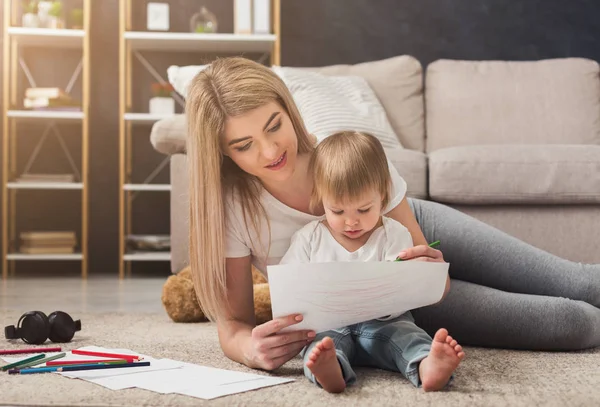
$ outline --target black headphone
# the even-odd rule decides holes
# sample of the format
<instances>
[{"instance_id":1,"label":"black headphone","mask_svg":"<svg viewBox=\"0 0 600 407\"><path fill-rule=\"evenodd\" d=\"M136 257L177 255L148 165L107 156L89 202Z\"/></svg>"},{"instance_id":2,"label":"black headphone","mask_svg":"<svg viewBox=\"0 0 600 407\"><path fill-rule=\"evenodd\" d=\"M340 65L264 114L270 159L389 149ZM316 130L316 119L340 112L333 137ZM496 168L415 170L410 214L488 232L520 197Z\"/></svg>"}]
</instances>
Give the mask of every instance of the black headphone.
<instances>
[{"instance_id":1,"label":"black headphone","mask_svg":"<svg viewBox=\"0 0 600 407\"><path fill-rule=\"evenodd\" d=\"M29 344L42 344L48 339L53 342L58 343L63 343L71 341L76 331L81 331L81 320L74 321L70 315L61 311L56 311L47 316L42 311L29 311L21 316L16 327L13 325L5 327L5 335L6 339L20 339Z\"/></svg>"}]
</instances>

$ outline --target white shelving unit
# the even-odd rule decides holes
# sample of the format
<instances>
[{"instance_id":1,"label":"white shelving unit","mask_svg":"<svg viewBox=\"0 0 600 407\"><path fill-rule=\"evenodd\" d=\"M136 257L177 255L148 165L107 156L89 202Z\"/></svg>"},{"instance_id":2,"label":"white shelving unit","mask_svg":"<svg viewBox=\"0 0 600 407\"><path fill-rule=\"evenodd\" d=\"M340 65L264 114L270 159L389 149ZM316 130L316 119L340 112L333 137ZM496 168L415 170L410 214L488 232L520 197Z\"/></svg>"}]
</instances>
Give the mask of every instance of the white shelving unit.
<instances>
[{"instance_id":1,"label":"white shelving unit","mask_svg":"<svg viewBox=\"0 0 600 407\"><path fill-rule=\"evenodd\" d=\"M83 120L85 116L83 112L79 111L46 111L24 110L9 110L6 115L10 118L18 119L20 121L24 121L31 120L29 121L42 120L69 121L78 121Z\"/></svg>"},{"instance_id":2,"label":"white shelving unit","mask_svg":"<svg viewBox=\"0 0 600 407\"><path fill-rule=\"evenodd\" d=\"M10 261L22 260L33 261L31 260L46 261L50 260L57 261L66 261L64 260L73 261L79 261L83 260L83 256L81 253L65 254L23 254L19 253L17 254L8 254L7 257Z\"/></svg>"},{"instance_id":3,"label":"white shelving unit","mask_svg":"<svg viewBox=\"0 0 600 407\"><path fill-rule=\"evenodd\" d=\"M146 113L126 113L124 116L124 120L133 124L144 124L144 123L148 124L153 123L166 118L172 117L172 115L161 115Z\"/></svg>"},{"instance_id":4,"label":"white shelving unit","mask_svg":"<svg viewBox=\"0 0 600 407\"><path fill-rule=\"evenodd\" d=\"M171 184L125 184L122 188L126 191L171 191Z\"/></svg>"},{"instance_id":5,"label":"white shelving unit","mask_svg":"<svg viewBox=\"0 0 600 407\"><path fill-rule=\"evenodd\" d=\"M63 29L29 28L23 27L8 27L7 30L8 35L18 41L20 45L34 47L48 47L65 49L66 48L82 48L83 39L85 38L85 30Z\"/></svg>"},{"instance_id":6,"label":"white shelving unit","mask_svg":"<svg viewBox=\"0 0 600 407\"><path fill-rule=\"evenodd\" d=\"M148 126L169 116L155 115L139 112L132 112L132 58L136 57L153 76L157 82L167 82L142 55L142 52L191 53L238 54L257 53L269 57L270 64L280 65L280 0L271 0L273 34L194 33L178 32L146 32L132 30L132 0L120 0L120 16L119 20L120 38L120 175L120 202L119 206L120 230L120 260L119 277L123 278L131 273L131 261L170 261L171 257L170 253L159 252L143 253L126 253L126 237L132 234L131 218L132 212L131 204L134 195L144 192L171 192L171 186L151 183L154 176L168 164L168 156L142 184L132 183L131 178L132 171L131 156L132 143L131 136L133 126ZM184 101L179 99L181 105Z\"/></svg>"},{"instance_id":7,"label":"white shelving unit","mask_svg":"<svg viewBox=\"0 0 600 407\"><path fill-rule=\"evenodd\" d=\"M192 52L211 52L234 53L257 52L267 53L271 51L276 40L277 36L273 34L264 35L254 34L230 34L226 33L220 34L207 34L185 33L163 32L142 32L128 31L124 33L124 38L132 50L143 51Z\"/></svg>"},{"instance_id":8,"label":"white shelving unit","mask_svg":"<svg viewBox=\"0 0 600 407\"><path fill-rule=\"evenodd\" d=\"M171 259L171 254L168 252L145 252L141 253L129 253L124 255L124 261L170 261Z\"/></svg>"},{"instance_id":9,"label":"white shelving unit","mask_svg":"<svg viewBox=\"0 0 600 407\"><path fill-rule=\"evenodd\" d=\"M10 182L7 184L7 188L12 189L24 189L47 190L82 190L85 184L81 183L55 182Z\"/></svg>"}]
</instances>

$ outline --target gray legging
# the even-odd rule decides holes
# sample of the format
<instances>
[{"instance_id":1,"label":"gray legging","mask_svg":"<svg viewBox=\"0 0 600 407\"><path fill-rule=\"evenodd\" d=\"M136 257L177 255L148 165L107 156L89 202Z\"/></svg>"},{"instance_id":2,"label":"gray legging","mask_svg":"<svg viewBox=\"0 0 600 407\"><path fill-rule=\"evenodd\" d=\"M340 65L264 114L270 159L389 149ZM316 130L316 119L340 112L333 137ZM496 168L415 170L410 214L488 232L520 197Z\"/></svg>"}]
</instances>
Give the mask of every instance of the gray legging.
<instances>
[{"instance_id":1,"label":"gray legging","mask_svg":"<svg viewBox=\"0 0 600 407\"><path fill-rule=\"evenodd\" d=\"M409 199L409 203L428 242L439 240L445 260L450 263L451 291L441 304L413 310L413 315L417 324L431 335L440 327L444 327L462 344L477 346L540 350L574 350L600 346L600 264L582 264L566 260L534 247L499 230L447 206L428 201Z\"/></svg>"}]
</instances>

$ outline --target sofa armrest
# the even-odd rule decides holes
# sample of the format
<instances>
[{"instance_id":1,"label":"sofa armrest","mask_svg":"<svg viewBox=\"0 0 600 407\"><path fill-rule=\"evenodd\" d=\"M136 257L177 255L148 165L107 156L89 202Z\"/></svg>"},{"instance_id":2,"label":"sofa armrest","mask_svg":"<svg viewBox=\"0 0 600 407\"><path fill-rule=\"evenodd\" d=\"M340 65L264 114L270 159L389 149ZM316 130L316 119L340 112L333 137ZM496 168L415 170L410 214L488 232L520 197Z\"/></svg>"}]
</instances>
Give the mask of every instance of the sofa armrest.
<instances>
[{"instance_id":1,"label":"sofa armrest","mask_svg":"<svg viewBox=\"0 0 600 407\"><path fill-rule=\"evenodd\" d=\"M177 114L172 117L160 120L153 124L150 137L151 143L155 150L166 155L183 154L186 152L186 144L187 122L185 114Z\"/></svg>"}]
</instances>

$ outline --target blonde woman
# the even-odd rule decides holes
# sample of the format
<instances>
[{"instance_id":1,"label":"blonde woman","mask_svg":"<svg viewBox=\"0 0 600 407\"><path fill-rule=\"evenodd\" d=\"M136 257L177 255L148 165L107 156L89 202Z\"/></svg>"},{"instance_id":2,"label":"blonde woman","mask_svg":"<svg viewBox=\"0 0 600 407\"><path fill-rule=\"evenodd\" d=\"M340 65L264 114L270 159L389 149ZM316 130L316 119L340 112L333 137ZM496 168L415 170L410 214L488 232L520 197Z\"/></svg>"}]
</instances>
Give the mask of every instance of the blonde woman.
<instances>
[{"instance_id":1,"label":"blonde woman","mask_svg":"<svg viewBox=\"0 0 600 407\"><path fill-rule=\"evenodd\" d=\"M413 246L411 234L401 223L382 215L390 199L391 178L388 162L383 148L378 139L371 135L352 131L331 134L314 149L309 165L313 186L310 208L324 208L326 219L311 221L292 236L290 247L279 263L368 262L394 261L400 252ZM443 389L465 355L461 347L444 328L438 329L433 338L415 324L411 311L403 314L387 315L371 320L319 333L313 342L303 350L305 376L329 392L340 392L357 380L353 366L369 366L401 373L414 385L430 392ZM449 281L448 277L444 294L448 293Z\"/></svg>"},{"instance_id":2,"label":"blonde woman","mask_svg":"<svg viewBox=\"0 0 600 407\"><path fill-rule=\"evenodd\" d=\"M291 315L256 326L253 309L251 264L264 272L267 264L277 264L288 248L292 234L311 221L323 219L323 207L311 211L309 207L312 185L308 172L309 159L316 142L307 131L286 85L267 67L243 58L218 59L195 77L189 87L186 109L189 127L187 147L190 175L190 260L196 293L204 312L217 323L221 348L229 358L251 367L272 370L296 356L315 336L314 332L279 333L281 329L302 321L302 315ZM406 260L449 261L452 289L442 304L413 311L416 323L431 334L443 325L463 344L524 349L579 349L600 346L600 265L585 265L564 260L537 249L446 206L426 201L405 198L406 185L393 166L390 170L392 185L390 201L384 214L406 226L415 246L399 254ZM444 242L444 252L428 247L427 242L436 240Z\"/></svg>"}]
</instances>

